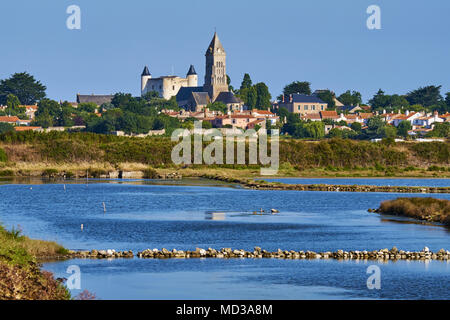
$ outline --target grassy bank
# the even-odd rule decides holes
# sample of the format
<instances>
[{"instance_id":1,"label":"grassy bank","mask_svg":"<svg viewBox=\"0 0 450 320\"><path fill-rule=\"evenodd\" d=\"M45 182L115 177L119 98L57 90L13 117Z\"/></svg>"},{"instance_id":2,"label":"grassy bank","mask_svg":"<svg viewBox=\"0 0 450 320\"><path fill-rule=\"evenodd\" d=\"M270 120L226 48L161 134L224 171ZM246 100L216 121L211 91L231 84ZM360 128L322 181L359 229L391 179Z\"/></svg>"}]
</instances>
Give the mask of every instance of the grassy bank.
<instances>
[{"instance_id":1,"label":"grassy bank","mask_svg":"<svg viewBox=\"0 0 450 320\"><path fill-rule=\"evenodd\" d=\"M71 298L69 292L61 283L54 279L52 274L41 270L36 258L66 254L67 250L55 243L38 240L33 240L20 234L20 230L15 230L7 231L0 225L0 300L67 300Z\"/></svg>"},{"instance_id":2,"label":"grassy bank","mask_svg":"<svg viewBox=\"0 0 450 320\"><path fill-rule=\"evenodd\" d=\"M443 223L448 227L450 227L450 201L448 200L431 198L398 198L398 199L386 201L381 203L380 208L375 211L379 213L400 216L412 218L424 221Z\"/></svg>"},{"instance_id":3,"label":"grassy bank","mask_svg":"<svg viewBox=\"0 0 450 320\"><path fill-rule=\"evenodd\" d=\"M47 169L74 175L88 170L99 173L117 170L132 171L142 171L149 167L161 170L201 171L206 174L211 170L232 172L240 177L244 173L253 176L259 176L259 166L253 165L175 166L171 159L172 148L177 144L166 137L133 138L85 133L52 132L48 133L24 132L11 132L0 136L0 150L4 151L0 161L0 176L32 176L45 174ZM337 139L317 141L289 140L283 138L280 142L280 165L279 176L308 177L450 177L450 142L419 143L398 143L390 145L382 143Z\"/></svg>"}]
</instances>

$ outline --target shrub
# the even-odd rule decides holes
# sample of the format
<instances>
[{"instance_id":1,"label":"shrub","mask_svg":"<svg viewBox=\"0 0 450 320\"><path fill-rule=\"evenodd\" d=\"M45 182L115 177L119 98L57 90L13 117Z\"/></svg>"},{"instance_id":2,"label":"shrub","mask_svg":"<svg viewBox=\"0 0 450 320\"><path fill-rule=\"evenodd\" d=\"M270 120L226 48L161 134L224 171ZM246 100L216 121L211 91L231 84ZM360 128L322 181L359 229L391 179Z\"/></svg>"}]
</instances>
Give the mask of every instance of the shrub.
<instances>
[{"instance_id":1,"label":"shrub","mask_svg":"<svg viewBox=\"0 0 450 320\"><path fill-rule=\"evenodd\" d=\"M450 227L450 201L443 199L437 199L429 197L425 198L417 197L411 198L399 198L387 201L381 203L380 207L377 211L381 213L393 215L409 217L422 220L427 220L444 223Z\"/></svg>"},{"instance_id":2,"label":"shrub","mask_svg":"<svg viewBox=\"0 0 450 320\"><path fill-rule=\"evenodd\" d=\"M0 177L10 177L14 176L14 172L11 170L0 170Z\"/></svg>"},{"instance_id":3,"label":"shrub","mask_svg":"<svg viewBox=\"0 0 450 320\"><path fill-rule=\"evenodd\" d=\"M43 170L42 176L51 178L56 176L58 174L58 170L56 169L50 168Z\"/></svg>"},{"instance_id":4,"label":"shrub","mask_svg":"<svg viewBox=\"0 0 450 320\"><path fill-rule=\"evenodd\" d=\"M146 179L158 179L160 177L156 170L150 167L142 171L144 175L142 176Z\"/></svg>"},{"instance_id":5,"label":"shrub","mask_svg":"<svg viewBox=\"0 0 450 320\"><path fill-rule=\"evenodd\" d=\"M8 160L7 153L6 155L5 149L4 151L1 147L0 150L0 162L7 162Z\"/></svg>"}]
</instances>

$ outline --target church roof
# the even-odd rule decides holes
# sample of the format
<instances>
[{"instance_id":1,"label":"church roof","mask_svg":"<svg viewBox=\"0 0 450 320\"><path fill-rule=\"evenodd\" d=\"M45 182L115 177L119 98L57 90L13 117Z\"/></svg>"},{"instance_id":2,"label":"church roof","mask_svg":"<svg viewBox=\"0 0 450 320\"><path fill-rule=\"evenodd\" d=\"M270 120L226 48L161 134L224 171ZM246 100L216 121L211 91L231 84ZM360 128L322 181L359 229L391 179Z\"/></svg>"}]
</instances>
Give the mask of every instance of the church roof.
<instances>
[{"instance_id":1,"label":"church roof","mask_svg":"<svg viewBox=\"0 0 450 320\"><path fill-rule=\"evenodd\" d=\"M193 65L191 65L189 70L187 74L188 76L191 75L197 75L197 74Z\"/></svg>"},{"instance_id":2,"label":"church roof","mask_svg":"<svg viewBox=\"0 0 450 320\"><path fill-rule=\"evenodd\" d=\"M178 101L182 101L189 100L191 97L193 92L204 92L204 88L201 86L199 87L181 87L176 96L176 100Z\"/></svg>"},{"instance_id":3,"label":"church roof","mask_svg":"<svg viewBox=\"0 0 450 320\"><path fill-rule=\"evenodd\" d=\"M210 101L209 94L206 92L192 92L192 95L195 101L196 105L206 105L210 103Z\"/></svg>"},{"instance_id":4,"label":"church roof","mask_svg":"<svg viewBox=\"0 0 450 320\"><path fill-rule=\"evenodd\" d=\"M215 32L212 40L206 52L207 56L208 54L212 54L218 52L220 49L220 52L225 53L224 47L222 45L220 41L216 32Z\"/></svg>"},{"instance_id":5,"label":"church roof","mask_svg":"<svg viewBox=\"0 0 450 320\"><path fill-rule=\"evenodd\" d=\"M147 66L146 65L142 73L142 76L149 76L151 75Z\"/></svg>"},{"instance_id":6,"label":"church roof","mask_svg":"<svg viewBox=\"0 0 450 320\"><path fill-rule=\"evenodd\" d=\"M241 101L231 92L221 92L217 97L215 101L221 102L225 104L236 103L240 103Z\"/></svg>"}]
</instances>

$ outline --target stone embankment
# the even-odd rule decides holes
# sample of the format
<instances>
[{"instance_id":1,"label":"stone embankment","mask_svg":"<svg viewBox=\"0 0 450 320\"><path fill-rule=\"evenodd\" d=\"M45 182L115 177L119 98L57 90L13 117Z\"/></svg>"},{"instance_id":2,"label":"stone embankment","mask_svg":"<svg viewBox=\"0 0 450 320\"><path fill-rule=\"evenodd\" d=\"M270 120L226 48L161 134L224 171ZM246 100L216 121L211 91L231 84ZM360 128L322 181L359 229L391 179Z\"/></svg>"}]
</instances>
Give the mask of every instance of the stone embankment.
<instances>
[{"instance_id":1,"label":"stone embankment","mask_svg":"<svg viewBox=\"0 0 450 320\"><path fill-rule=\"evenodd\" d=\"M412 193L450 193L450 187L423 187L401 186L381 186L359 185L339 185L317 184L312 185L296 184L288 184L273 182L268 182L261 180L257 180L232 178L216 175L203 175L200 177L220 181L239 184L246 189L267 190L284 190L307 191L317 191L340 192L367 192Z\"/></svg>"},{"instance_id":2,"label":"stone embankment","mask_svg":"<svg viewBox=\"0 0 450 320\"><path fill-rule=\"evenodd\" d=\"M273 252L261 249L260 247L255 247L253 251L238 250L229 248L223 248L219 250L210 248L206 249L198 248L194 251L185 251L173 249L172 251L165 249L147 249L136 254L137 258L148 259L167 259L176 258L180 259L199 258L216 258L220 259L239 258L247 258L258 259L267 258L290 259L325 259L348 260L450 260L450 251L442 249L436 252L432 252L426 247L421 251L408 251L400 250L396 248L370 251L350 251L338 250L333 252L329 251L324 252L284 250L279 249ZM117 252L114 250L93 250L91 251L79 251L81 252L70 251L67 258L81 258L100 259L123 258L134 258L133 251L127 251Z\"/></svg>"}]
</instances>

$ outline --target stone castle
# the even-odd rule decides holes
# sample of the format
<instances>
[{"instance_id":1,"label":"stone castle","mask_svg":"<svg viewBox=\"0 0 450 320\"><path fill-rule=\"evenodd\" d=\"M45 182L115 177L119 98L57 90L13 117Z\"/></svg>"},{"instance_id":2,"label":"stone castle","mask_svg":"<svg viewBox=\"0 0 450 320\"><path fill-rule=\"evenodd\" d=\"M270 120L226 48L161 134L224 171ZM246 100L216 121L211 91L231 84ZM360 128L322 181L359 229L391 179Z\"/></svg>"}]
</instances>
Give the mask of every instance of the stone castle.
<instances>
[{"instance_id":1,"label":"stone castle","mask_svg":"<svg viewBox=\"0 0 450 320\"><path fill-rule=\"evenodd\" d=\"M193 65L191 65L185 78L174 76L164 76L157 78L152 78L147 65L141 76L141 95L154 91L158 93L162 98L169 99L175 96L180 107L193 111L202 111L209 103L218 101L226 104L229 110L237 110L242 109L243 104L228 88L226 69L226 52L216 32L205 54L206 60L205 77L203 86L198 86L198 76Z\"/></svg>"}]
</instances>

